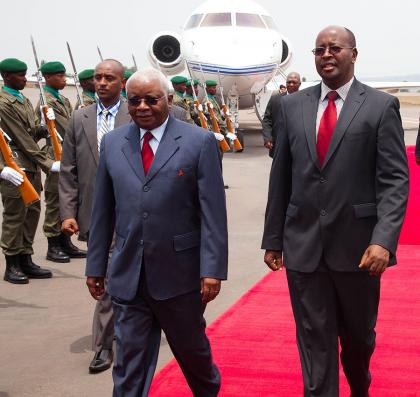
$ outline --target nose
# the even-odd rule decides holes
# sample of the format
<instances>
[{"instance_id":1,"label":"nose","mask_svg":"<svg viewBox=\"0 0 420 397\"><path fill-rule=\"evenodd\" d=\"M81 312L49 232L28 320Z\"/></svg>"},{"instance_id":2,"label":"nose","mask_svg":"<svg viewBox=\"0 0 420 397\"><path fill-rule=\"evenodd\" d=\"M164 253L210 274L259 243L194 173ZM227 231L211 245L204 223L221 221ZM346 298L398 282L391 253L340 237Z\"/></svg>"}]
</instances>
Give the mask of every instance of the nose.
<instances>
[{"instance_id":1,"label":"nose","mask_svg":"<svg viewBox=\"0 0 420 397\"><path fill-rule=\"evenodd\" d=\"M322 57L331 57L332 55L331 51L330 53L330 48L328 45L325 49L324 53L323 53Z\"/></svg>"}]
</instances>

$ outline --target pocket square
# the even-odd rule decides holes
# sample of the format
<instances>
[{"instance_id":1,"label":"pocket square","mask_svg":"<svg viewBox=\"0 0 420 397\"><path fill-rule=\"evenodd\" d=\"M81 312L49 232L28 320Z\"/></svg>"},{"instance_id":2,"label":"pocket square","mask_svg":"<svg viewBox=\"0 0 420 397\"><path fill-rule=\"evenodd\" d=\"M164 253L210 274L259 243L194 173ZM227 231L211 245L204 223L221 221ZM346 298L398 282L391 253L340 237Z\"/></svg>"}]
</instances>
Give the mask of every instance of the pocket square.
<instances>
[{"instance_id":1,"label":"pocket square","mask_svg":"<svg viewBox=\"0 0 420 397\"><path fill-rule=\"evenodd\" d=\"M184 173L182 169L179 169L178 173L178 177L179 175L180 177L184 175Z\"/></svg>"}]
</instances>

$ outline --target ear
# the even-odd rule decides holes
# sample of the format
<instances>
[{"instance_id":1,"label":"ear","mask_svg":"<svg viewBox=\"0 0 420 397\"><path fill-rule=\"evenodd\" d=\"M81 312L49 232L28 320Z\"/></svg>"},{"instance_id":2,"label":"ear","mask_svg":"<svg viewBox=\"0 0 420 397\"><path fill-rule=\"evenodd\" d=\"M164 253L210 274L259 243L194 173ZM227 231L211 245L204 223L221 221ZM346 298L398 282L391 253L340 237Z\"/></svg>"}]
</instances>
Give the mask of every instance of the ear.
<instances>
[{"instance_id":1,"label":"ear","mask_svg":"<svg viewBox=\"0 0 420 397\"><path fill-rule=\"evenodd\" d=\"M168 105L171 106L172 106L173 98L173 94L169 93L167 97L168 101Z\"/></svg>"},{"instance_id":2,"label":"ear","mask_svg":"<svg viewBox=\"0 0 420 397\"><path fill-rule=\"evenodd\" d=\"M352 53L352 61L353 65L355 63L357 58L358 52L357 48L353 48Z\"/></svg>"}]
</instances>

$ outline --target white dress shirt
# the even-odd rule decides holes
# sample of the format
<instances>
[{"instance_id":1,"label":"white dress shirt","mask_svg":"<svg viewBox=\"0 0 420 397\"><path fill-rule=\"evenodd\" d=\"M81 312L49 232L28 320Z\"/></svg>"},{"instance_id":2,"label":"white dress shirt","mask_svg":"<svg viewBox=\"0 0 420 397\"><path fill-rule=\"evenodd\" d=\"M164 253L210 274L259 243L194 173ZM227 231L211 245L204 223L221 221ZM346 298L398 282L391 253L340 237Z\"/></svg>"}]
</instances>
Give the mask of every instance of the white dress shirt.
<instances>
[{"instance_id":1,"label":"white dress shirt","mask_svg":"<svg viewBox=\"0 0 420 397\"><path fill-rule=\"evenodd\" d=\"M169 118L168 116L167 118L162 125L152 130L148 130L141 128L140 129L140 139L141 149L143 146L145 132L150 131L153 136L153 137L149 142L151 148L154 154L156 154L157 149L165 131Z\"/></svg>"}]
</instances>

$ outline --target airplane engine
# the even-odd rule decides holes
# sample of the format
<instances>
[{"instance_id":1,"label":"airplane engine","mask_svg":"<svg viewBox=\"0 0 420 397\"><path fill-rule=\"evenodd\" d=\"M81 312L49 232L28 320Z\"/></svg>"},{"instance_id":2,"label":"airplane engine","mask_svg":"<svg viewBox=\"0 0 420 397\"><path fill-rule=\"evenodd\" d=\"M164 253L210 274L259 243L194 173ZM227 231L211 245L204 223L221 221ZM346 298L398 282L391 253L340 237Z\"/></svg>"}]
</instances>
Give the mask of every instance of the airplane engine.
<instances>
[{"instance_id":1,"label":"airplane engine","mask_svg":"<svg viewBox=\"0 0 420 397\"><path fill-rule=\"evenodd\" d=\"M149 46L148 55L149 60L152 65L160 70L167 75L173 75L183 71L185 67L184 59L181 54L181 49L180 36L176 33L164 31L159 33L153 37Z\"/></svg>"},{"instance_id":2,"label":"airplane engine","mask_svg":"<svg viewBox=\"0 0 420 397\"><path fill-rule=\"evenodd\" d=\"M292 52L291 47L288 41L284 38L282 38L282 53L281 62L279 66L284 70L285 69L288 67L291 61L292 57Z\"/></svg>"}]
</instances>

